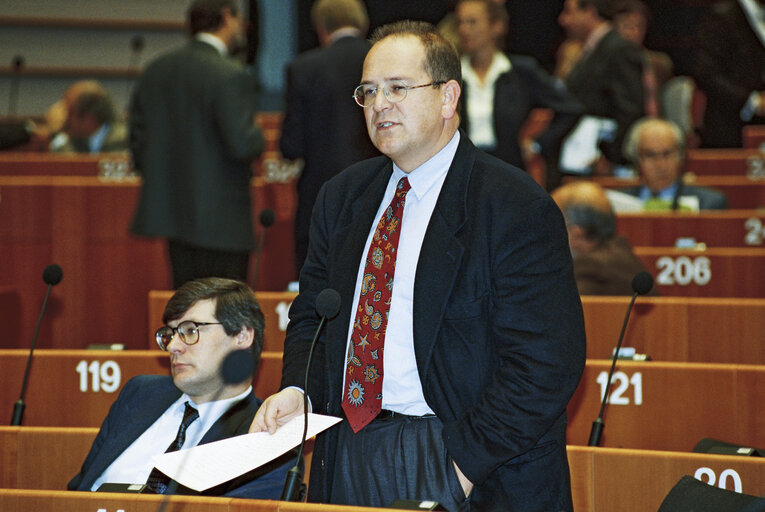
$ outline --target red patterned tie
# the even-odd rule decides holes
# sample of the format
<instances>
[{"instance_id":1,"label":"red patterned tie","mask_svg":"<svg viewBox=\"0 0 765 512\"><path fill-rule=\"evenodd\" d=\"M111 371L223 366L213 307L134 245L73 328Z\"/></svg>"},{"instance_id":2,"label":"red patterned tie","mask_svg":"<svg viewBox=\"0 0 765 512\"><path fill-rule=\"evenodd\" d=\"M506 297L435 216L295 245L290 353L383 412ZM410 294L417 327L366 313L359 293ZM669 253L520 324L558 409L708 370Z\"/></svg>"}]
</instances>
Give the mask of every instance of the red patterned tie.
<instances>
[{"instance_id":1,"label":"red patterned tie","mask_svg":"<svg viewBox=\"0 0 765 512\"><path fill-rule=\"evenodd\" d=\"M346 369L346 386L342 406L354 432L358 432L380 413L382 400L383 360L384 342L392 291L401 220L405 203L405 197L410 188L409 180L405 177L398 182L395 194L391 203L385 211L377 226L367 256L361 286L360 296L347 356Z\"/></svg>"}]
</instances>

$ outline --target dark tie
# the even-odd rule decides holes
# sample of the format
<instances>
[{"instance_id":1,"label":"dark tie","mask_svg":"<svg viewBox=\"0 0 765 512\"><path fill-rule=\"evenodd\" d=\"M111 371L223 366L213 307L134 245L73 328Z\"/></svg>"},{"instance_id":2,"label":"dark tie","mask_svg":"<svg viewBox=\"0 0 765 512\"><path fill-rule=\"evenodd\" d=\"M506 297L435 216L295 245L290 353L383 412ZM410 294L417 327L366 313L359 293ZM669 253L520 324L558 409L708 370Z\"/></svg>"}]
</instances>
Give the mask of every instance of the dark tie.
<instances>
[{"instance_id":1,"label":"dark tie","mask_svg":"<svg viewBox=\"0 0 765 512\"><path fill-rule=\"evenodd\" d=\"M183 418L178 430L175 440L170 444L165 453L173 452L178 450L183 446L187 429L199 416L198 411L187 401L185 404L185 409ZM154 467L147 480L146 485L151 489L158 494L165 494L171 479Z\"/></svg>"},{"instance_id":2,"label":"dark tie","mask_svg":"<svg viewBox=\"0 0 765 512\"><path fill-rule=\"evenodd\" d=\"M401 221L405 202L405 197L410 187L407 177L399 181L392 201L383 214L376 228L368 252L361 284L361 290L347 357L345 382L346 386L342 406L353 431L357 432L373 420L381 410L382 394L384 341L392 292Z\"/></svg>"}]
</instances>

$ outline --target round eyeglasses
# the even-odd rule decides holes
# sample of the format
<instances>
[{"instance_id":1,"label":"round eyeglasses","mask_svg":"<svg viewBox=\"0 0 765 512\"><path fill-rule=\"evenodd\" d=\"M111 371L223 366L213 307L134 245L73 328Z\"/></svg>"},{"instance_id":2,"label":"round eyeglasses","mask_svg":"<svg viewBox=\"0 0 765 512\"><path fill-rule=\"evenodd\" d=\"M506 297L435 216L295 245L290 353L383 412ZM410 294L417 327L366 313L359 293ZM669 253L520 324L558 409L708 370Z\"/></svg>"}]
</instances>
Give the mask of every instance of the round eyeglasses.
<instances>
[{"instance_id":1,"label":"round eyeglasses","mask_svg":"<svg viewBox=\"0 0 765 512\"><path fill-rule=\"evenodd\" d=\"M398 81L394 81L383 85L382 90L385 97L389 102L394 103L403 101L407 96L409 90L431 86L438 87L446 82L441 81L435 81L430 83L419 85L409 86L402 82ZM378 93L378 87L370 84L361 84L354 91L353 97L357 104L365 109L373 104Z\"/></svg>"},{"instance_id":2,"label":"round eyeglasses","mask_svg":"<svg viewBox=\"0 0 765 512\"><path fill-rule=\"evenodd\" d=\"M166 351L176 332L181 341L187 345L191 345L196 344L199 340L199 327L209 325L222 325L218 322L204 322L184 321L174 328L167 326L163 326L156 331L155 336L158 345L161 350Z\"/></svg>"}]
</instances>

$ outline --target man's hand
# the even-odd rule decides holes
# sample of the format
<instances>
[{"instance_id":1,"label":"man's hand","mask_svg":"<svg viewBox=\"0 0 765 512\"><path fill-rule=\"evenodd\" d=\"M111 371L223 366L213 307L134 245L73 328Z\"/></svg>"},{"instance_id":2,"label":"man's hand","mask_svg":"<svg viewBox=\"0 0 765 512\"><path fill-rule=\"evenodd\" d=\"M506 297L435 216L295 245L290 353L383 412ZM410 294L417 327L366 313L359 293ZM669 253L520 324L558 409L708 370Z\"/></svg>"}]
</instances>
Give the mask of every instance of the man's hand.
<instances>
[{"instance_id":1,"label":"man's hand","mask_svg":"<svg viewBox=\"0 0 765 512\"><path fill-rule=\"evenodd\" d=\"M287 423L293 418L303 413L303 394L297 389L291 388L287 388L267 398L263 403L256 413L252 423L248 432L262 432L267 431L272 434L281 426Z\"/></svg>"},{"instance_id":2,"label":"man's hand","mask_svg":"<svg viewBox=\"0 0 765 512\"><path fill-rule=\"evenodd\" d=\"M468 497L472 491L474 484L468 480L468 479L462 472L459 468L454 460L452 460L458 479L464 492L466 497Z\"/></svg>"}]
</instances>

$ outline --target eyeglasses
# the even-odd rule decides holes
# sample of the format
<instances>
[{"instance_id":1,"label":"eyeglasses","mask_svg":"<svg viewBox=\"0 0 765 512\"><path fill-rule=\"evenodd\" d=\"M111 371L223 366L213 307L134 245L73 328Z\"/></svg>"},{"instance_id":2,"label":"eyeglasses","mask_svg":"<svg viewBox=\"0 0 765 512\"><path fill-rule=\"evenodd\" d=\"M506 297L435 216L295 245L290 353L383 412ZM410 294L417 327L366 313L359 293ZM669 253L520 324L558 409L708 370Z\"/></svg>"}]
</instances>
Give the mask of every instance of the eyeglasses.
<instances>
[{"instance_id":1,"label":"eyeglasses","mask_svg":"<svg viewBox=\"0 0 765 512\"><path fill-rule=\"evenodd\" d=\"M166 351L176 332L181 341L187 345L191 345L196 344L199 340L199 327L209 325L222 325L218 322L204 322L184 321L175 328L164 326L160 328L156 331L155 336L158 345L161 350Z\"/></svg>"},{"instance_id":2,"label":"eyeglasses","mask_svg":"<svg viewBox=\"0 0 765 512\"><path fill-rule=\"evenodd\" d=\"M384 84L382 88L385 98L392 103L402 102L407 96L408 90L432 86L436 87L446 83L443 81L436 81L429 83L420 85L408 86L399 80ZM369 85L361 84L354 91L353 97L357 104L365 109L373 104L378 93L378 87L373 85Z\"/></svg>"}]
</instances>

